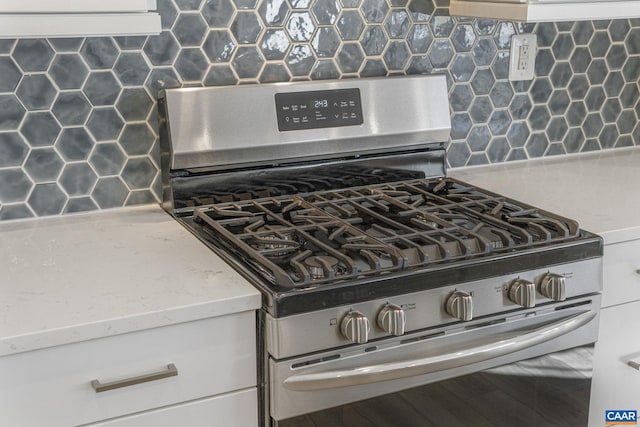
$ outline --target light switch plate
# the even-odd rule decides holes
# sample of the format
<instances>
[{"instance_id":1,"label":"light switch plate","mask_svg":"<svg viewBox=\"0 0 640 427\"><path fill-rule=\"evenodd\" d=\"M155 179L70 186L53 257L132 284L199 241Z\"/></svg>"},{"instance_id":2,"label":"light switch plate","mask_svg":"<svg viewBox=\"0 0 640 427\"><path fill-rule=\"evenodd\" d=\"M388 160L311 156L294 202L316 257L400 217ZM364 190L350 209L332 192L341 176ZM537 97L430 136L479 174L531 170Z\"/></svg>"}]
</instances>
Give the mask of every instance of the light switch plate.
<instances>
[{"instance_id":1,"label":"light switch plate","mask_svg":"<svg viewBox=\"0 0 640 427\"><path fill-rule=\"evenodd\" d=\"M509 80L513 81L530 80L534 79L535 59L537 51L537 38L535 34L520 34L518 35L513 35L511 39L510 61L509 72Z\"/></svg>"}]
</instances>

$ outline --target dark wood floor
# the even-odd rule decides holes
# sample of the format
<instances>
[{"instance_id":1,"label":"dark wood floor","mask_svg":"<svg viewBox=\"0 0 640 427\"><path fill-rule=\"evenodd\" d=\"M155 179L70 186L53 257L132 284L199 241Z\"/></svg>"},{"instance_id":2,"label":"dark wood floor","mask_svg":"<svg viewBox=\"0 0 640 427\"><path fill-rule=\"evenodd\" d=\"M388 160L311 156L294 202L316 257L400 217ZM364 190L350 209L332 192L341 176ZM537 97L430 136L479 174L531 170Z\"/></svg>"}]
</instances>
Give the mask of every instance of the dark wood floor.
<instances>
[{"instance_id":1,"label":"dark wood floor","mask_svg":"<svg viewBox=\"0 0 640 427\"><path fill-rule=\"evenodd\" d=\"M587 425L593 349L589 346L528 360L478 373L444 381L401 392L294 418L278 423L278 427L483 427L582 427Z\"/></svg>"}]
</instances>

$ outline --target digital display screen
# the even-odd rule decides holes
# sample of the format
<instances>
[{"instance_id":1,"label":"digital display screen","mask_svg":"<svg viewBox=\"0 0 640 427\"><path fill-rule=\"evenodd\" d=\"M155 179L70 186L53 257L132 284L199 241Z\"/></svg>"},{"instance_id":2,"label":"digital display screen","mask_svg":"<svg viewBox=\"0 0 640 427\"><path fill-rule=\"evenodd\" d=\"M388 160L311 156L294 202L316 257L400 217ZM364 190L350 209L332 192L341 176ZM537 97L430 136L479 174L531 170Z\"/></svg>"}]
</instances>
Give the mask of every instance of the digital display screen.
<instances>
[{"instance_id":1,"label":"digital display screen","mask_svg":"<svg viewBox=\"0 0 640 427\"><path fill-rule=\"evenodd\" d=\"M279 131L287 131L322 128L362 125L363 121L362 105L359 88L348 89L303 92L277 93L275 97L278 125Z\"/></svg>"}]
</instances>

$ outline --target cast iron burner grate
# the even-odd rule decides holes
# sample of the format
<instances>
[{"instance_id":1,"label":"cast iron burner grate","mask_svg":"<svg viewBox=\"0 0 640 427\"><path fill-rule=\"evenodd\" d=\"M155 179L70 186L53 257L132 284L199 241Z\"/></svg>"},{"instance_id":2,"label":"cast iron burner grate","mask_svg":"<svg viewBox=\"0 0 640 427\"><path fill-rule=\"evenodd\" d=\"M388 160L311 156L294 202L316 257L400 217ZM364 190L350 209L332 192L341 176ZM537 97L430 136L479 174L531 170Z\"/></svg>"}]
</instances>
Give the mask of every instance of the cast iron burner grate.
<instances>
[{"instance_id":1,"label":"cast iron burner grate","mask_svg":"<svg viewBox=\"0 0 640 427\"><path fill-rule=\"evenodd\" d=\"M557 216L447 178L439 179L422 179L289 196L222 203L195 209L194 220L210 232L210 236L235 252L271 282L286 288L306 287L413 269L450 262L489 256L567 241L578 237L580 232L576 221Z\"/></svg>"}]
</instances>

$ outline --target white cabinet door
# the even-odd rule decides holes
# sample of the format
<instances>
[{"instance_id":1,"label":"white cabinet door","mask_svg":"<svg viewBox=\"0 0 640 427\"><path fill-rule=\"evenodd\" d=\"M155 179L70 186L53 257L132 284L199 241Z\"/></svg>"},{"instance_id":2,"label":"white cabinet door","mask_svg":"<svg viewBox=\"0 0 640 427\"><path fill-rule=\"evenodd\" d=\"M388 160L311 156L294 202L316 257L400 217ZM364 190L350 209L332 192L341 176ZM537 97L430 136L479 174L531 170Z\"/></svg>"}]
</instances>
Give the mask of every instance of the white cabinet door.
<instances>
[{"instance_id":1,"label":"white cabinet door","mask_svg":"<svg viewBox=\"0 0 640 427\"><path fill-rule=\"evenodd\" d=\"M629 303L601 310L599 339L595 347L589 423L589 427L601 427L605 425L605 410L633 410L640 411L640 370L629 365L629 363L640 362L640 301Z\"/></svg>"},{"instance_id":2,"label":"white cabinet door","mask_svg":"<svg viewBox=\"0 0 640 427\"><path fill-rule=\"evenodd\" d=\"M603 269L604 279L602 305L604 307L620 304L627 302L640 300L640 240L634 240L605 246L604 251L604 265Z\"/></svg>"}]
</instances>

